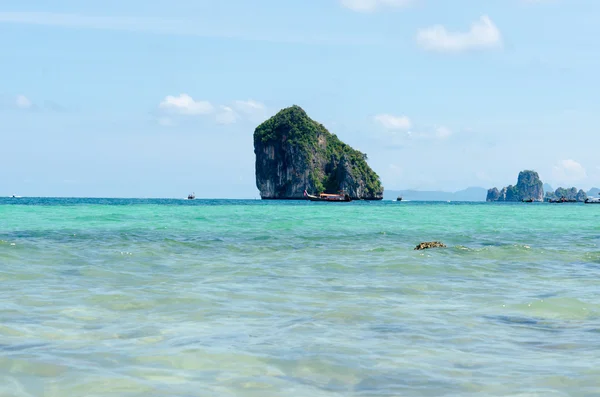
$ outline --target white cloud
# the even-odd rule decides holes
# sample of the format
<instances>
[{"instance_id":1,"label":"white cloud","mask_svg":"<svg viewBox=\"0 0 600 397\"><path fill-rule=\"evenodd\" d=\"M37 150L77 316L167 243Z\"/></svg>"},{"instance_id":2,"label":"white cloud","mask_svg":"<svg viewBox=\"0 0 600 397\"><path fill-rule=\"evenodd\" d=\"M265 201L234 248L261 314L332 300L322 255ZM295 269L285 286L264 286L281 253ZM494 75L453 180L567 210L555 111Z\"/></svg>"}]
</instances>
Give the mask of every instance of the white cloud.
<instances>
[{"instance_id":1,"label":"white cloud","mask_svg":"<svg viewBox=\"0 0 600 397\"><path fill-rule=\"evenodd\" d=\"M437 128L435 132L436 137L443 139L447 138L452 135L452 131L448 128L444 126L441 126Z\"/></svg>"},{"instance_id":2,"label":"white cloud","mask_svg":"<svg viewBox=\"0 0 600 397\"><path fill-rule=\"evenodd\" d=\"M370 12L374 11L379 8L387 7L394 8L399 8L407 6L411 4L414 0L339 0L342 6L354 11L359 12Z\"/></svg>"},{"instance_id":3,"label":"white cloud","mask_svg":"<svg viewBox=\"0 0 600 397\"><path fill-rule=\"evenodd\" d=\"M253 121L266 115L267 109L263 103L253 100L235 100L231 106L223 105L214 105L208 101L202 101L196 100L189 95L184 93L177 96L168 95L159 105L159 109L163 112L156 121L163 126L172 126L176 124L174 119L177 115L198 116L203 116L212 115L214 121L219 124L233 124L242 119Z\"/></svg>"},{"instance_id":4,"label":"white cloud","mask_svg":"<svg viewBox=\"0 0 600 397\"><path fill-rule=\"evenodd\" d=\"M496 47L502 45L502 40L500 31L489 17L485 15L478 20L472 23L468 32L456 32L450 31L441 25L437 25L419 30L416 39L418 44L425 50L444 52L457 52L473 50L482 50Z\"/></svg>"},{"instance_id":5,"label":"white cloud","mask_svg":"<svg viewBox=\"0 0 600 397\"><path fill-rule=\"evenodd\" d=\"M406 116L396 116L388 114L379 114L374 117L375 121L382 125L385 128L391 130L406 130L411 128L412 124L410 118Z\"/></svg>"},{"instance_id":6,"label":"white cloud","mask_svg":"<svg viewBox=\"0 0 600 397\"><path fill-rule=\"evenodd\" d=\"M225 106L221 106L219 111L216 115L216 122L219 124L232 124L236 122L238 117L238 116L234 110L230 107Z\"/></svg>"},{"instance_id":7,"label":"white cloud","mask_svg":"<svg viewBox=\"0 0 600 397\"><path fill-rule=\"evenodd\" d=\"M573 182L580 181L587 178L587 173L585 168L579 163L571 159L566 159L568 160L563 160L553 167L553 177L556 182Z\"/></svg>"},{"instance_id":8,"label":"white cloud","mask_svg":"<svg viewBox=\"0 0 600 397\"><path fill-rule=\"evenodd\" d=\"M234 105L238 110L244 113L249 114L253 114L262 113L266 110L266 106L259 102L252 100L242 101L244 100L237 100Z\"/></svg>"},{"instance_id":9,"label":"white cloud","mask_svg":"<svg viewBox=\"0 0 600 397\"><path fill-rule=\"evenodd\" d=\"M453 135L453 131L449 128L443 125L420 130L418 126L416 131L412 129L413 123L409 117L404 115L400 116L397 116L389 114L379 114L374 117L374 121L384 127L386 140L393 139L400 139L398 143L402 142L413 141L433 140L444 141Z\"/></svg>"},{"instance_id":10,"label":"white cloud","mask_svg":"<svg viewBox=\"0 0 600 397\"><path fill-rule=\"evenodd\" d=\"M429 140L427 141L435 140L442 141L448 139L454 132L447 127L443 126L439 126L432 130L418 131L416 132L412 131L408 132L408 136L413 139L424 140Z\"/></svg>"},{"instance_id":11,"label":"white cloud","mask_svg":"<svg viewBox=\"0 0 600 397\"><path fill-rule=\"evenodd\" d=\"M180 94L178 97L168 95L159 105L159 108L166 111L187 115L203 115L212 113L214 109L213 105L207 101L196 101L190 96L186 94Z\"/></svg>"},{"instance_id":12,"label":"white cloud","mask_svg":"<svg viewBox=\"0 0 600 397\"><path fill-rule=\"evenodd\" d=\"M18 95L16 98L15 103L16 106L22 109L27 109L32 108L33 104L26 96L22 95Z\"/></svg>"}]
</instances>

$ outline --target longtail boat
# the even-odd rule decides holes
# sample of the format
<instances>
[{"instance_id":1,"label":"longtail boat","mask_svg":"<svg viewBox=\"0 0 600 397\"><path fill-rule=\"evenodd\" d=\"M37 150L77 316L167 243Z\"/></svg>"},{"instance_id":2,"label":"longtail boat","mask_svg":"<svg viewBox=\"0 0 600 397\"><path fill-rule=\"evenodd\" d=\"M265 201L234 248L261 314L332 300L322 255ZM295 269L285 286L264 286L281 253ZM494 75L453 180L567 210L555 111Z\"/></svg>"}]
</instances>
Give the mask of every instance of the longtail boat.
<instances>
[{"instance_id":1,"label":"longtail boat","mask_svg":"<svg viewBox=\"0 0 600 397\"><path fill-rule=\"evenodd\" d=\"M548 199L548 202L551 203L576 203L577 201L576 199L572 199L566 198L564 196L558 199Z\"/></svg>"},{"instance_id":2,"label":"longtail boat","mask_svg":"<svg viewBox=\"0 0 600 397\"><path fill-rule=\"evenodd\" d=\"M311 201L337 202L350 202L351 200L350 196L347 193L331 194L322 193L317 196L309 194L305 189L304 193L304 197Z\"/></svg>"}]
</instances>

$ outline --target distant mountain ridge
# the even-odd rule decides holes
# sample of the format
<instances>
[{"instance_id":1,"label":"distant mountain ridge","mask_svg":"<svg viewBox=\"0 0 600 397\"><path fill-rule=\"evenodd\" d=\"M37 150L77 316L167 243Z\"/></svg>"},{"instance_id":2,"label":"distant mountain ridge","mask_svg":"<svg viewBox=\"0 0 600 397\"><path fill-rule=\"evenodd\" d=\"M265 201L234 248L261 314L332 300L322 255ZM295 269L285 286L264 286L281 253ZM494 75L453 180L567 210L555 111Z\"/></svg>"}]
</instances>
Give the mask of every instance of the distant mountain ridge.
<instances>
[{"instance_id":1,"label":"distant mountain ridge","mask_svg":"<svg viewBox=\"0 0 600 397\"><path fill-rule=\"evenodd\" d=\"M404 200L421 201L470 201L474 202L485 201L487 192L487 189L480 187L469 187L469 188L454 192L438 191L433 191L403 190L388 190L384 191L384 200L394 200L400 195Z\"/></svg>"},{"instance_id":2,"label":"distant mountain ridge","mask_svg":"<svg viewBox=\"0 0 600 397\"><path fill-rule=\"evenodd\" d=\"M594 187L588 191L587 194L588 197L595 197L599 195L600 193L600 189L595 187Z\"/></svg>"}]
</instances>

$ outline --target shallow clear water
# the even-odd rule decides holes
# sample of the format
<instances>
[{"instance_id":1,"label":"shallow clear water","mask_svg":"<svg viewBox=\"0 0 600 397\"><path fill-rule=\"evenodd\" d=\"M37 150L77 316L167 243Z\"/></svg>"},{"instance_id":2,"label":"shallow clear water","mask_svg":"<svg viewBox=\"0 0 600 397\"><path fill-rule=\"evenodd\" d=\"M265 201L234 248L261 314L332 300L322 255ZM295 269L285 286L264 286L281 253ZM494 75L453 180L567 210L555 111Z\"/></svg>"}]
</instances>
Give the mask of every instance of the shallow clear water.
<instances>
[{"instance_id":1,"label":"shallow clear water","mask_svg":"<svg viewBox=\"0 0 600 397\"><path fill-rule=\"evenodd\" d=\"M600 394L600 206L577 204L471 204L402 202L338 203L238 201L27 199L0 199L0 396L514 396L595 396ZM446 249L414 251L416 243L438 239L449 245Z\"/></svg>"}]
</instances>

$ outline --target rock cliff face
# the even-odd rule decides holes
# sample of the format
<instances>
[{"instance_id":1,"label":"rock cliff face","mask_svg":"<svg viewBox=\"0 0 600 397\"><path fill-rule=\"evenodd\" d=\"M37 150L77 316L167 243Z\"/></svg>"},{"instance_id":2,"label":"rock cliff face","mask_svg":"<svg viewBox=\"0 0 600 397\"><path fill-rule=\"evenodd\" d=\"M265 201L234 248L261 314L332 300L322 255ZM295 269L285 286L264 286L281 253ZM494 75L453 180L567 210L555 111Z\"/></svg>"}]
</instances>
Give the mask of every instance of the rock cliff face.
<instances>
[{"instance_id":1,"label":"rock cliff face","mask_svg":"<svg viewBox=\"0 0 600 397\"><path fill-rule=\"evenodd\" d=\"M383 199L383 189L379 177L367 164L367 156L342 142L321 124L309 118L303 109L298 106L293 106L282 110L274 116L257 127L254 133L254 150L256 157L256 184L262 199L304 199L304 190L311 194L346 192L352 199L379 200Z\"/></svg>"},{"instance_id":2,"label":"rock cliff face","mask_svg":"<svg viewBox=\"0 0 600 397\"><path fill-rule=\"evenodd\" d=\"M496 187L493 188L488 190L487 195L486 201L490 202L491 201L499 201L501 194ZM505 189L503 189L503 195L505 198Z\"/></svg>"},{"instance_id":3,"label":"rock cliff face","mask_svg":"<svg viewBox=\"0 0 600 397\"><path fill-rule=\"evenodd\" d=\"M487 196L486 201L503 201L514 202L533 199L535 201L543 201L544 197L543 184L539 177L538 173L534 171L527 170L519 172L518 181L515 186L511 185L505 187L500 191L496 188L489 189Z\"/></svg>"}]
</instances>

